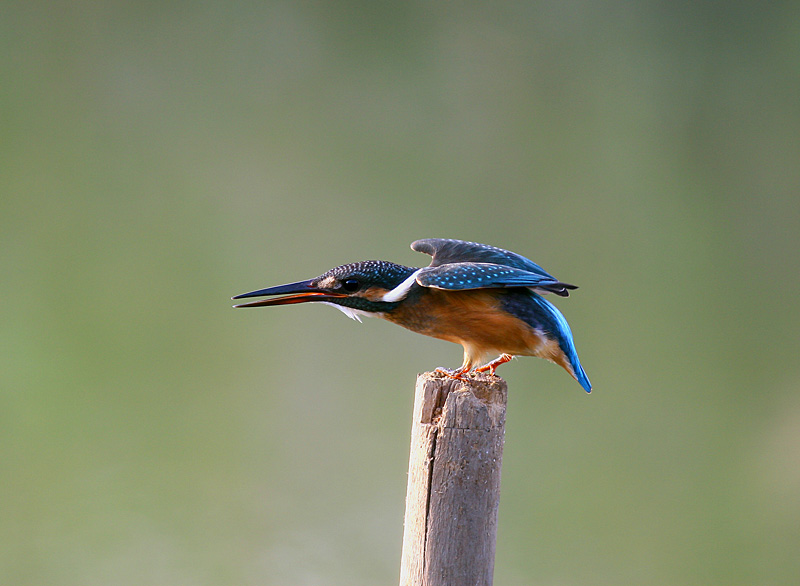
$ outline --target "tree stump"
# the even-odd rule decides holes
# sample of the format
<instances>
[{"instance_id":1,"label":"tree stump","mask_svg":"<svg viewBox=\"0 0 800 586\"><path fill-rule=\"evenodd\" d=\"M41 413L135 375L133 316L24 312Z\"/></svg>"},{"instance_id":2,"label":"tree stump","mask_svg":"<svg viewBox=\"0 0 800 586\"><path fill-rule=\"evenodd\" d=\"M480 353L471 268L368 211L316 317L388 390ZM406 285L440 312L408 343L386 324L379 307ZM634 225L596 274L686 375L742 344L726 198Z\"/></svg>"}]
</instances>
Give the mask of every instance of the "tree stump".
<instances>
[{"instance_id":1,"label":"tree stump","mask_svg":"<svg viewBox=\"0 0 800 586\"><path fill-rule=\"evenodd\" d=\"M420 374L417 380L413 417L400 582L400 586L491 586L493 576L507 392L507 385L501 377L480 373L471 373L457 380L438 372Z\"/></svg>"}]
</instances>

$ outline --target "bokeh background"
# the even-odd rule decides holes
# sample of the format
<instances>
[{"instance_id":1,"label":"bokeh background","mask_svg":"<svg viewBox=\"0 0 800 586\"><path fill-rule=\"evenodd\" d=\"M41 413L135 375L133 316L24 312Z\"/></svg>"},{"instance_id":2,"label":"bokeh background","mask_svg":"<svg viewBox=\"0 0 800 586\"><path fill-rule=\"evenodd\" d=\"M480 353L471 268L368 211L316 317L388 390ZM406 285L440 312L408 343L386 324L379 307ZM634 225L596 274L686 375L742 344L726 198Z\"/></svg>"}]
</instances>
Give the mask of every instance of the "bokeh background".
<instances>
[{"instance_id":1,"label":"bokeh background","mask_svg":"<svg viewBox=\"0 0 800 586\"><path fill-rule=\"evenodd\" d=\"M501 368L510 390L496 573L496 585L789 584L800 581L800 303L800 6L795 2L240 2L5 2L0 22L0 581L5 585L372 585L397 583L415 373L461 363L461 349L373 319L357 325L326 306L232 310L230 295L317 275L336 264L374 258L421 266L428 261L407 247L418 237L451 237L495 244L527 255L581 290L557 303L569 319L595 392L588 396L558 367L528 357Z\"/></svg>"}]
</instances>

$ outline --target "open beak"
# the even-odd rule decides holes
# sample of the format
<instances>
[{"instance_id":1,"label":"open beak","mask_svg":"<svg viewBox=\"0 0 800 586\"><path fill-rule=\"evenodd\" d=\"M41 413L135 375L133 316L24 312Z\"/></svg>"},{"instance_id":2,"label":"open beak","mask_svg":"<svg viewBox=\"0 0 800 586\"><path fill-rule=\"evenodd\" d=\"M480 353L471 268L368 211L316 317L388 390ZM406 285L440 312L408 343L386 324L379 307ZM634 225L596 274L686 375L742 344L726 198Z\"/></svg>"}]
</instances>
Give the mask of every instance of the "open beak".
<instances>
[{"instance_id":1,"label":"open beak","mask_svg":"<svg viewBox=\"0 0 800 586\"><path fill-rule=\"evenodd\" d=\"M312 285L312 281L308 280L254 291L242 294L232 297L233 300L245 298L279 295L285 295L281 297L269 299L264 299L252 302L236 305L233 307L253 307L272 306L316 301L319 302L337 298L347 297L346 294L333 293L316 287Z\"/></svg>"}]
</instances>

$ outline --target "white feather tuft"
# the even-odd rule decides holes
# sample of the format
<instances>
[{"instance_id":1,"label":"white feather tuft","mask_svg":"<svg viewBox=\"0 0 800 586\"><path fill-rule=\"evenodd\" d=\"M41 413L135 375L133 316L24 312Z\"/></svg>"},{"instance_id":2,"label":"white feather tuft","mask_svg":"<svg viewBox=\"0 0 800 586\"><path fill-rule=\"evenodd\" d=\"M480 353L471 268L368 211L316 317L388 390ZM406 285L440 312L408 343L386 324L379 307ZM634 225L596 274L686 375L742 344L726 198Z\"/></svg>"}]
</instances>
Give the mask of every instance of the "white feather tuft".
<instances>
[{"instance_id":1,"label":"white feather tuft","mask_svg":"<svg viewBox=\"0 0 800 586\"><path fill-rule=\"evenodd\" d=\"M418 274L422 269L415 271L406 279L395 288L385 294L381 299L381 301L388 302L395 302L404 299L415 282Z\"/></svg>"},{"instance_id":2,"label":"white feather tuft","mask_svg":"<svg viewBox=\"0 0 800 586\"><path fill-rule=\"evenodd\" d=\"M334 303L326 302L322 302L328 305L332 306L344 313L345 315L354 320L362 323L361 317L364 316L368 317L372 315L370 313L349 307L340 305Z\"/></svg>"}]
</instances>

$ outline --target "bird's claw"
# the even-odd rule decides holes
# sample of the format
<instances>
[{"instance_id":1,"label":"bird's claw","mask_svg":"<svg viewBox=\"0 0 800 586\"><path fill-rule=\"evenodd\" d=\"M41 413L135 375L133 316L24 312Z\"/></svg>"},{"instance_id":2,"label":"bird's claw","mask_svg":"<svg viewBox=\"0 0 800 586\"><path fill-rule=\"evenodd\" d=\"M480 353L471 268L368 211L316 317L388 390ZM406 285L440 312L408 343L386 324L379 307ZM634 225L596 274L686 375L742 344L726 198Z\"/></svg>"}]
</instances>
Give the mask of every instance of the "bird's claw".
<instances>
[{"instance_id":1,"label":"bird's claw","mask_svg":"<svg viewBox=\"0 0 800 586\"><path fill-rule=\"evenodd\" d=\"M464 375L469 371L467 369L461 368L453 370L442 368L444 367L437 367L434 371L453 379L463 381L467 380Z\"/></svg>"},{"instance_id":2,"label":"bird's claw","mask_svg":"<svg viewBox=\"0 0 800 586\"><path fill-rule=\"evenodd\" d=\"M503 353L496 359L480 367L476 368L476 372L484 372L489 371L490 375L494 376L497 367L513 359L513 356L509 354Z\"/></svg>"}]
</instances>

